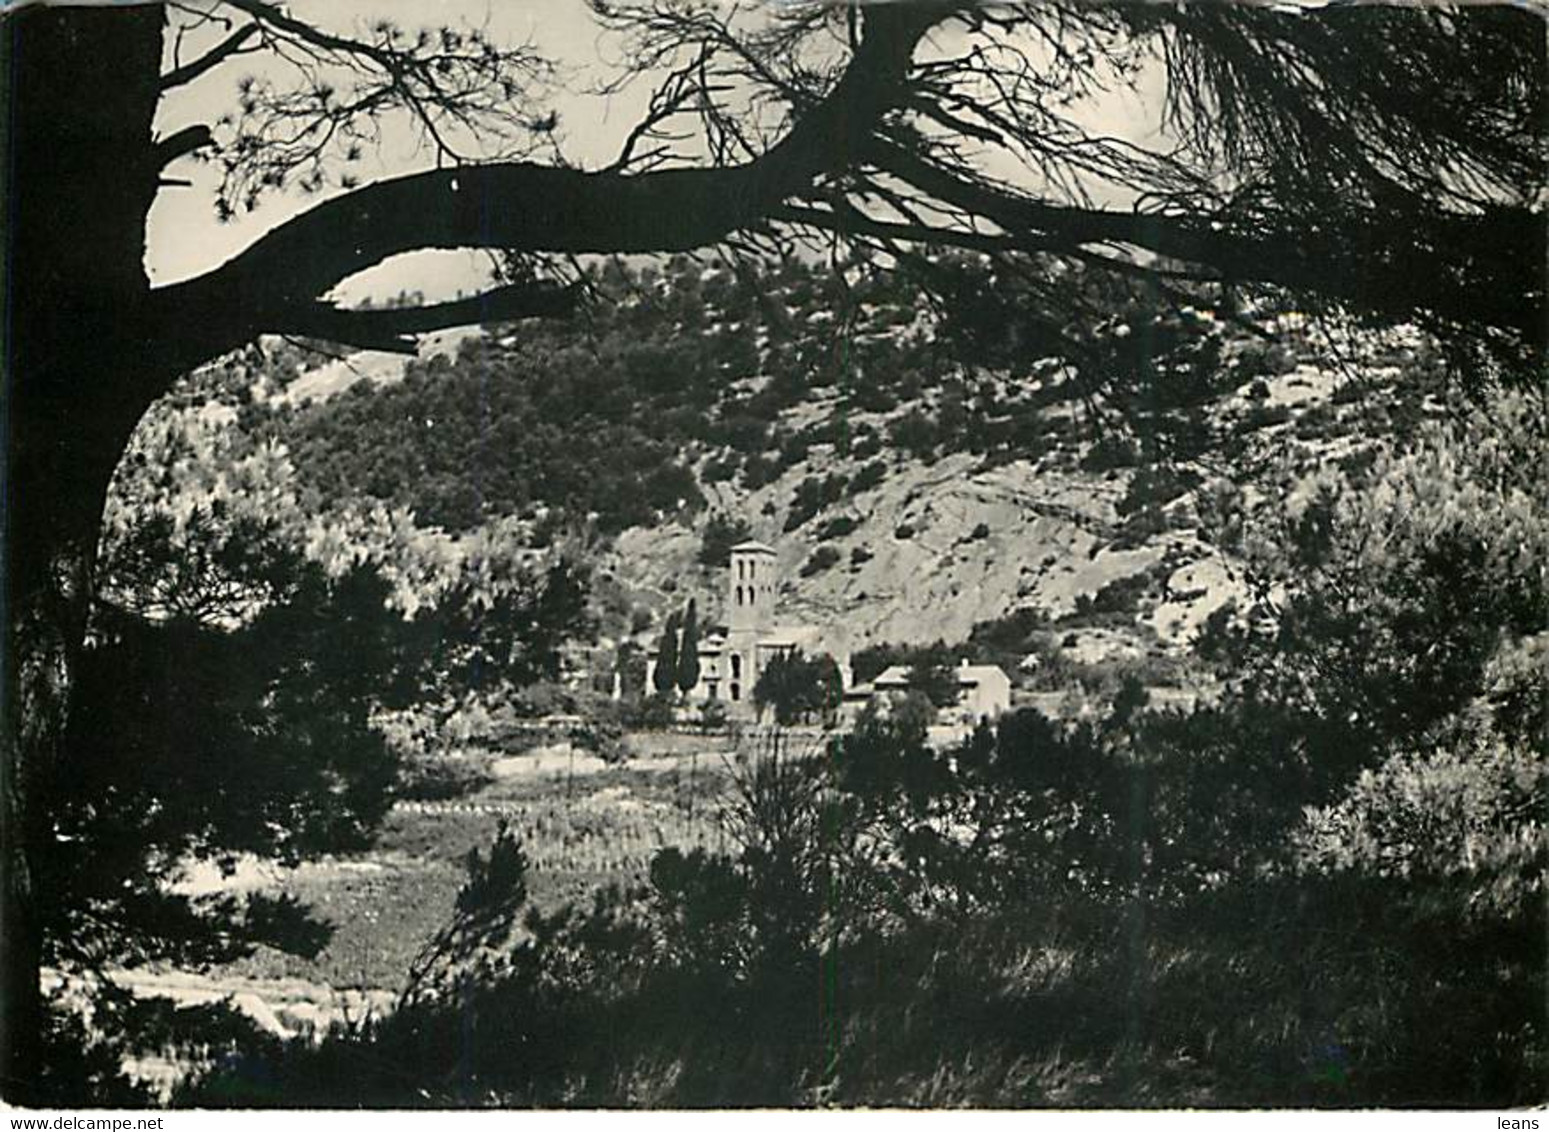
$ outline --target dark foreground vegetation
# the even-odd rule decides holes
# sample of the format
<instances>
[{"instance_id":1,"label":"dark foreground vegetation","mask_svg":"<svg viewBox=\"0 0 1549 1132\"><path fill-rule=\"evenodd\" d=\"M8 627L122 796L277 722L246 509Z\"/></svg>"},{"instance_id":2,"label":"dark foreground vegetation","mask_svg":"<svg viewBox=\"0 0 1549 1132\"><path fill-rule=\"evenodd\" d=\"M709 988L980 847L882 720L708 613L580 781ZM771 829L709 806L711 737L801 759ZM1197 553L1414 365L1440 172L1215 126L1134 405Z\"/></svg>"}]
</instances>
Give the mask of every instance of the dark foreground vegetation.
<instances>
[{"instance_id":1,"label":"dark foreground vegetation","mask_svg":"<svg viewBox=\"0 0 1549 1132\"><path fill-rule=\"evenodd\" d=\"M666 850L653 861L648 885L600 894L591 908L522 918L523 856L509 836L473 861L455 914L403 1006L390 1017L331 1034L317 1047L254 1037L177 1097L191 1104L402 1105L1509 1105L1543 1100L1543 906L1533 867L1523 860L1470 870L1451 857L1462 844L1414 846L1402 869L1381 863L1402 848L1380 834L1430 772L1396 771L1366 804L1339 811L1360 828L1299 843L1285 832L1297 819L1254 760L1180 774L1151 763L1145 753L1203 739L1240 758L1239 727L1262 728L1253 719L1144 717L1118 705L1103 723L1059 735L1037 717L1017 716L950 753L930 753L915 735L875 722L816 761L770 755L748 772L730 816L743 848L728 857ZM1476 796L1463 820L1505 834L1510 810L1534 806L1543 778L1530 759L1481 759L1462 774ZM1353 854L1347 867L1325 867L1329 852Z\"/></svg>"},{"instance_id":2,"label":"dark foreground vegetation","mask_svg":"<svg viewBox=\"0 0 1549 1132\"><path fill-rule=\"evenodd\" d=\"M182 1012L125 998L98 1000L92 1034L61 1010L50 1064L60 1096L103 1103L134 1097L118 1059L137 1050L178 1048L196 1068L174 1095L174 1104L323 1106L1134 1105L1508 1106L1544 1102L1549 1086L1545 1026L1543 485L1532 472L1545 420L1536 396L1511 394L1421 430L1410 449L1312 477L1289 502L1218 502L1214 537L1238 556L1259 599L1215 616L1196 646L1217 690L1188 712L1155 710L1139 682L1124 683L1101 714L1069 724L1015 712L948 751L930 749L918 724L873 716L821 751L790 752L775 742L745 768L724 814L729 852L662 850L644 877L559 911L530 907L527 851L508 831L467 859L465 885L405 976L396 1010L336 1027L316 1041L279 1042L222 1006Z\"/></svg>"}]
</instances>

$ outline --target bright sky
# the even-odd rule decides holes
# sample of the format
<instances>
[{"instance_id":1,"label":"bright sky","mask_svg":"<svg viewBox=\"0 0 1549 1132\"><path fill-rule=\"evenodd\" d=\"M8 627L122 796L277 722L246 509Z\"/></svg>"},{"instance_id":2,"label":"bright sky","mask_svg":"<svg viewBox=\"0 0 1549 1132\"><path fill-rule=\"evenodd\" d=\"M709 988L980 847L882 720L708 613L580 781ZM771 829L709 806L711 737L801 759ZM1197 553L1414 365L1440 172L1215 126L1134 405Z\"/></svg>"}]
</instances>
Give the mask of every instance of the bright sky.
<instances>
[{"instance_id":1,"label":"bright sky","mask_svg":"<svg viewBox=\"0 0 1549 1132\"><path fill-rule=\"evenodd\" d=\"M577 0L349 0L294 0L289 9L296 15L340 33L351 33L377 19L390 19L410 32L424 26L469 24L486 28L492 40L503 45L530 42L547 56L575 69L571 89L595 84L605 72L597 56L607 48L585 6ZM237 253L268 229L326 197L287 193L269 195L255 212L223 224L216 221L213 207L218 170L186 158L169 168L168 175L193 181L193 188L164 188L149 215L147 265L153 285L168 283L207 271ZM554 99L563 119L567 155L588 165L612 159L650 90L643 85L610 100L560 94ZM262 55L233 58L195 82L168 95L158 110L157 129L163 136L189 124L208 123L237 106L237 81L263 68ZM487 276L487 265L471 252L413 256L412 264L383 265L365 288L391 294L401 287L423 290L432 297L479 286ZM367 180L403 174L434 165L429 155L415 152L406 128L378 154L367 154L363 171ZM198 50L185 48L185 61Z\"/></svg>"},{"instance_id":2,"label":"bright sky","mask_svg":"<svg viewBox=\"0 0 1549 1132\"><path fill-rule=\"evenodd\" d=\"M560 114L564 151L570 160L594 167L612 159L649 98L650 81L642 81L610 99L576 93L613 76L607 62L618 55L579 0L290 0L292 13L326 28L349 35L384 17L411 32L423 26L467 24L484 28L493 41L503 44L529 43L566 69L561 91L551 101ZM216 222L213 205L218 174L214 168L185 158L170 167L167 175L194 181L192 188L164 188L150 213L147 264L153 284L161 285L202 273L224 262L273 226L324 198L291 192L269 195L255 212L224 224ZM367 294L388 295L403 289L423 291L430 300L480 288L488 278L488 262L478 253L442 252L400 257L350 281L340 292L347 300ZM237 81L266 67L260 55L232 58L197 81L170 93L159 109L156 128L163 136L192 123L210 123L237 105ZM1092 110L1090 125L1141 143L1155 142L1154 112L1132 95L1115 96ZM406 126L376 154L368 154L361 170L366 181L431 167L431 155L415 151ZM200 53L198 45L186 44L183 61ZM207 44L225 33L212 28Z\"/></svg>"}]
</instances>

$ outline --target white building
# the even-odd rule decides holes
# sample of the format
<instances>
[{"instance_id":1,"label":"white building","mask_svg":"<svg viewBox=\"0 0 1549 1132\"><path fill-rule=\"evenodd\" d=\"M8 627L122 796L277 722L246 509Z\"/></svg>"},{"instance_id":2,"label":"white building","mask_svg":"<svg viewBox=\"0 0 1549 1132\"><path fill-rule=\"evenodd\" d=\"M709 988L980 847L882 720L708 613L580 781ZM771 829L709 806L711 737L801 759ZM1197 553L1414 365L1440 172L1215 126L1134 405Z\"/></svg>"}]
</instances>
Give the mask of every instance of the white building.
<instances>
[{"instance_id":1,"label":"white building","mask_svg":"<svg viewBox=\"0 0 1549 1132\"><path fill-rule=\"evenodd\" d=\"M732 717L752 718L756 713L752 694L760 674L776 657L800 651L811 658L824 652L824 631L818 626L776 624L780 580L776 550L762 543L749 540L732 547L727 575L723 625L707 624L698 647L699 679L684 697L689 703L721 702ZM956 703L938 711L938 726L970 729L982 720L995 718L1009 709L1011 682L999 666L969 664L965 659L954 671L958 691ZM893 665L869 684L853 685L849 664L839 661L845 688L840 715L851 721L870 703L884 710L910 691L910 669ZM651 687L655 658L648 660L647 687Z\"/></svg>"},{"instance_id":2,"label":"white building","mask_svg":"<svg viewBox=\"0 0 1549 1132\"><path fill-rule=\"evenodd\" d=\"M944 726L973 726L982 720L995 718L1010 709L1011 682L1004 671L997 665L973 665L964 659L953 671L957 686L957 700L953 705L939 709L937 723ZM884 708L902 699L911 690L912 672L908 666L896 665L887 669L868 684L857 685L845 694L846 714L857 713L868 703Z\"/></svg>"}]
</instances>

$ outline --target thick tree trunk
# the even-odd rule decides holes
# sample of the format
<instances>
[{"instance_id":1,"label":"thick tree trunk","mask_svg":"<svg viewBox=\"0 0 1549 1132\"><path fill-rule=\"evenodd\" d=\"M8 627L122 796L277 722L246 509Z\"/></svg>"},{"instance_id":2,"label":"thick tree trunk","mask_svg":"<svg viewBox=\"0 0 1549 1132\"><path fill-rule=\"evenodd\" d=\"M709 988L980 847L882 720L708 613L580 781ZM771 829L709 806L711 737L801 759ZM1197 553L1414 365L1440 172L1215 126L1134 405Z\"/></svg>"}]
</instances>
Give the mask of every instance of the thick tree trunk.
<instances>
[{"instance_id":1,"label":"thick tree trunk","mask_svg":"<svg viewBox=\"0 0 1549 1132\"><path fill-rule=\"evenodd\" d=\"M162 12L158 5L111 9L31 8L0 25L10 66L9 242L6 247L9 289L4 499L5 609L3 788L0 792L0 1073L7 1102L46 1102L41 1049L42 1007L38 983L48 909L34 878L53 838L49 798L68 769L60 765L73 670L89 617L96 536L106 491L119 455L144 407L155 350L144 325L149 289L143 266L144 223L159 175L151 134L161 54Z\"/></svg>"}]
</instances>

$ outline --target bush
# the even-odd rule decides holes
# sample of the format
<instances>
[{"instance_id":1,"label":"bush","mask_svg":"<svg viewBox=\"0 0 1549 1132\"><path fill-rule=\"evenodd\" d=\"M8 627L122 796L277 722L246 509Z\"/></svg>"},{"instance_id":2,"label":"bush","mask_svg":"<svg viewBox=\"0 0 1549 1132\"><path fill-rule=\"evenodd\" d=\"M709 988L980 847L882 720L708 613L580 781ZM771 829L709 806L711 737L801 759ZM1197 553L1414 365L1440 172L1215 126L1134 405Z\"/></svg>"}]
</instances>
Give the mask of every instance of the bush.
<instances>
[{"instance_id":1,"label":"bush","mask_svg":"<svg viewBox=\"0 0 1549 1132\"><path fill-rule=\"evenodd\" d=\"M859 521L851 516L839 516L822 524L818 529L817 536L818 541L827 541L837 538L841 538L851 533L859 527Z\"/></svg>"},{"instance_id":2,"label":"bush","mask_svg":"<svg viewBox=\"0 0 1549 1132\"><path fill-rule=\"evenodd\" d=\"M896 394L874 382L868 382L852 388L848 392L848 398L851 406L860 411L887 413L897 408L899 400Z\"/></svg>"},{"instance_id":3,"label":"bush","mask_svg":"<svg viewBox=\"0 0 1549 1132\"><path fill-rule=\"evenodd\" d=\"M885 460L877 459L863 465L856 474L850 485L850 495L858 495L878 486L885 480L887 468ZM860 455L857 447L857 455Z\"/></svg>"},{"instance_id":4,"label":"bush","mask_svg":"<svg viewBox=\"0 0 1549 1132\"><path fill-rule=\"evenodd\" d=\"M1083 470L1091 472L1101 472L1136 466L1142 455L1134 441L1124 437L1104 437L1094 444L1080 462L1080 466Z\"/></svg>"},{"instance_id":5,"label":"bush","mask_svg":"<svg viewBox=\"0 0 1549 1132\"><path fill-rule=\"evenodd\" d=\"M933 454L942 441L942 431L936 420L917 409L911 409L892 422L889 428L889 438L892 446L920 458L924 458Z\"/></svg>"},{"instance_id":6,"label":"bush","mask_svg":"<svg viewBox=\"0 0 1549 1132\"><path fill-rule=\"evenodd\" d=\"M1138 601L1152 589L1153 581L1148 571L1135 574L1113 579L1098 590L1089 603L1089 611L1096 614L1113 613L1135 613Z\"/></svg>"},{"instance_id":7,"label":"bush","mask_svg":"<svg viewBox=\"0 0 1549 1132\"><path fill-rule=\"evenodd\" d=\"M589 715L582 724L572 731L571 740L575 746L596 756L606 762L616 764L624 761L632 754L623 721L610 715L595 713Z\"/></svg>"},{"instance_id":8,"label":"bush","mask_svg":"<svg viewBox=\"0 0 1549 1132\"><path fill-rule=\"evenodd\" d=\"M848 479L844 474L831 473L825 477L810 476L801 482L795 490L784 527L785 532L794 531L820 511L843 498Z\"/></svg>"},{"instance_id":9,"label":"bush","mask_svg":"<svg viewBox=\"0 0 1549 1132\"><path fill-rule=\"evenodd\" d=\"M805 578L813 576L829 569L840 560L840 552L831 546L820 546L812 554L803 565L800 570L800 575Z\"/></svg>"},{"instance_id":10,"label":"bush","mask_svg":"<svg viewBox=\"0 0 1549 1132\"><path fill-rule=\"evenodd\" d=\"M749 491L755 491L773 482L779 477L781 470L778 462L753 453L744 459L741 474L742 485Z\"/></svg>"},{"instance_id":11,"label":"bush","mask_svg":"<svg viewBox=\"0 0 1549 1132\"><path fill-rule=\"evenodd\" d=\"M1535 817L1549 791L1549 765L1527 747L1511 747L1478 735L1454 750L1399 754L1375 770L1364 771L1337 803L1309 811L1295 842L1300 868L1320 875L1350 873L1456 884L1465 907L1475 914L1519 916L1542 904L1549 835Z\"/></svg>"},{"instance_id":12,"label":"bush","mask_svg":"<svg viewBox=\"0 0 1549 1132\"><path fill-rule=\"evenodd\" d=\"M644 730L661 730L671 727L675 721L675 708L671 697L657 694L641 696L623 701L622 719L629 727Z\"/></svg>"},{"instance_id":13,"label":"bush","mask_svg":"<svg viewBox=\"0 0 1549 1132\"><path fill-rule=\"evenodd\" d=\"M741 460L735 455L728 455L707 460L702 469L701 476L705 483L713 484L733 481L738 471Z\"/></svg>"},{"instance_id":14,"label":"bush","mask_svg":"<svg viewBox=\"0 0 1549 1132\"><path fill-rule=\"evenodd\" d=\"M439 802L467 796L489 785L494 781L484 761L463 757L444 756L415 759L405 763L401 769L395 796L400 800L423 802Z\"/></svg>"},{"instance_id":15,"label":"bush","mask_svg":"<svg viewBox=\"0 0 1549 1132\"><path fill-rule=\"evenodd\" d=\"M1243 427L1249 430L1255 430L1275 426L1290 420L1292 413L1291 407L1286 405L1278 405L1258 404L1249 409L1242 417Z\"/></svg>"},{"instance_id":16,"label":"bush","mask_svg":"<svg viewBox=\"0 0 1549 1132\"><path fill-rule=\"evenodd\" d=\"M706 733L714 733L722 731L726 728L728 721L728 711L723 701L712 699L703 701L699 708L700 726Z\"/></svg>"},{"instance_id":17,"label":"bush","mask_svg":"<svg viewBox=\"0 0 1549 1132\"><path fill-rule=\"evenodd\" d=\"M1166 465L1154 465L1139 468L1130 479L1124 495L1115 506L1118 513L1122 518L1144 510L1162 508L1200 483L1200 476L1191 470L1174 468Z\"/></svg>"},{"instance_id":18,"label":"bush","mask_svg":"<svg viewBox=\"0 0 1549 1132\"><path fill-rule=\"evenodd\" d=\"M850 455L857 460L868 460L882 451L882 438L867 426L862 425L855 430L855 437L850 446ZM865 486L875 486L871 485L853 487L855 491L865 490ZM876 482L880 482L880 475Z\"/></svg>"}]
</instances>

